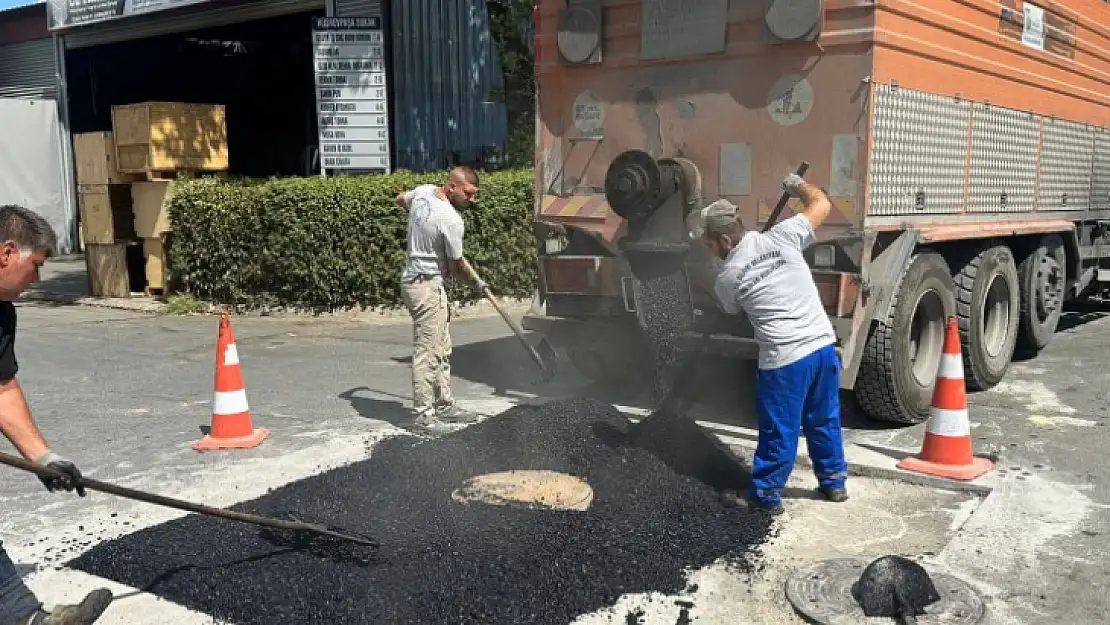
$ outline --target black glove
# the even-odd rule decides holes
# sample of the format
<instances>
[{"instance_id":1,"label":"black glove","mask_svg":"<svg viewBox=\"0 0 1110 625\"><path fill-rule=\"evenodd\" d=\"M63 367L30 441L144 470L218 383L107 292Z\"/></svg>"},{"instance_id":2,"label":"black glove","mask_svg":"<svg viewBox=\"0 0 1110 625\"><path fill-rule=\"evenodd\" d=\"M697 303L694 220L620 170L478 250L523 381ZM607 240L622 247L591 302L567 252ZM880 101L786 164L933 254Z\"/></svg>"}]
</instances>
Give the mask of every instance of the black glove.
<instances>
[{"instance_id":1,"label":"black glove","mask_svg":"<svg viewBox=\"0 0 1110 625\"><path fill-rule=\"evenodd\" d=\"M477 291L482 292L489 288L487 283L479 279L474 283L474 287Z\"/></svg>"},{"instance_id":2,"label":"black glove","mask_svg":"<svg viewBox=\"0 0 1110 625\"><path fill-rule=\"evenodd\" d=\"M56 478L40 477L42 482L51 493L60 490L64 490L70 492L76 489L78 495L82 497L86 496L86 492L81 482L82 476L79 470L72 462L53 452L48 451L37 459L35 463L61 473L61 476Z\"/></svg>"}]
</instances>

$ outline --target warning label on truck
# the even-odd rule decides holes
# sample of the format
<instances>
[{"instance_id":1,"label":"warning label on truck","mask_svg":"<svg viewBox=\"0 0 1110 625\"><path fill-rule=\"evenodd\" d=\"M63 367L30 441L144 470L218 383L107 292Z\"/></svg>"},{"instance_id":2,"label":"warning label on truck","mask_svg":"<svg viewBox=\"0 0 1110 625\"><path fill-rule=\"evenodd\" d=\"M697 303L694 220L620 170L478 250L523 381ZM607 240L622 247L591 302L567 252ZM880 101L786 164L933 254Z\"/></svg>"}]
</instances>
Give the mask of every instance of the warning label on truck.
<instances>
[{"instance_id":1,"label":"warning label on truck","mask_svg":"<svg viewBox=\"0 0 1110 625\"><path fill-rule=\"evenodd\" d=\"M603 135L604 129L604 111L603 104L591 91L584 91L575 99L572 110L572 118L575 126L583 136L592 137L599 137Z\"/></svg>"}]
</instances>

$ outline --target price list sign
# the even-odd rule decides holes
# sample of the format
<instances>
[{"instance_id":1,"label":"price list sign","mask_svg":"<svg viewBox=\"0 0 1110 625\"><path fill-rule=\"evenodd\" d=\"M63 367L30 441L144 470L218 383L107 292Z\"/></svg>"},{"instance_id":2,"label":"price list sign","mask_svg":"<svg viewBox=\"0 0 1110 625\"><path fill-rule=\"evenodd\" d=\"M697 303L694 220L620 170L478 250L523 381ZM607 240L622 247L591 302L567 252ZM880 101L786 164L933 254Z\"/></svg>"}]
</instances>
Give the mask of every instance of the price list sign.
<instances>
[{"instance_id":1,"label":"price list sign","mask_svg":"<svg viewBox=\"0 0 1110 625\"><path fill-rule=\"evenodd\" d=\"M347 18L327 17L314 19L313 27L315 78L321 163L324 170L350 170L391 171L389 147L389 113L383 31L380 17L359 17Z\"/></svg>"}]
</instances>

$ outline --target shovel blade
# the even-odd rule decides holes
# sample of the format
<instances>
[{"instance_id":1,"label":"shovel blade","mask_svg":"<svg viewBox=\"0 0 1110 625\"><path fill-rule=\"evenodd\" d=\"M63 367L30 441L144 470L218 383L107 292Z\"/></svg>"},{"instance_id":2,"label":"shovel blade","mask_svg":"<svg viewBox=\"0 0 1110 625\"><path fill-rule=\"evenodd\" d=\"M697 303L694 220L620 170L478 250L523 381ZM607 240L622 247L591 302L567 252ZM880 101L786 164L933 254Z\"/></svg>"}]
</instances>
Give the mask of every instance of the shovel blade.
<instances>
[{"instance_id":1,"label":"shovel blade","mask_svg":"<svg viewBox=\"0 0 1110 625\"><path fill-rule=\"evenodd\" d=\"M558 356L554 345L544 337L533 348L541 369L541 377L544 382L548 382L554 378L558 369Z\"/></svg>"}]
</instances>

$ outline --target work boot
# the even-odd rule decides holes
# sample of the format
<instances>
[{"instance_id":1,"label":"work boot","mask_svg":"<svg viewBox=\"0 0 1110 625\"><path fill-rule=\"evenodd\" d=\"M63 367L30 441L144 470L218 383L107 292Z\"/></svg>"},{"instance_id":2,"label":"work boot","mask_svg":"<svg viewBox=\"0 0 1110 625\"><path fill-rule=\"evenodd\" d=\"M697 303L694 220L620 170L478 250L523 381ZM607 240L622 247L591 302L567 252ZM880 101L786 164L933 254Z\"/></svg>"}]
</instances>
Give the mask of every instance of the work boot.
<instances>
[{"instance_id":1,"label":"work boot","mask_svg":"<svg viewBox=\"0 0 1110 625\"><path fill-rule=\"evenodd\" d=\"M720 499L723 505L730 507L744 507L751 511L756 511L765 512L773 516L779 516L784 512L784 508L781 503L771 506L762 503L752 499L743 497L738 493L731 491L725 491L720 494Z\"/></svg>"},{"instance_id":2,"label":"work boot","mask_svg":"<svg viewBox=\"0 0 1110 625\"><path fill-rule=\"evenodd\" d=\"M848 495L846 489L842 488L827 488L821 487L820 491L828 501L836 503L841 503L848 500Z\"/></svg>"},{"instance_id":3,"label":"work boot","mask_svg":"<svg viewBox=\"0 0 1110 625\"><path fill-rule=\"evenodd\" d=\"M91 592L77 605L65 605L57 606L49 613L41 610L35 614L27 621L27 625L91 625L102 615L114 598L108 589L96 589Z\"/></svg>"},{"instance_id":4,"label":"work boot","mask_svg":"<svg viewBox=\"0 0 1110 625\"><path fill-rule=\"evenodd\" d=\"M416 427L424 429L431 429L443 424L438 420L436 412L431 411L420 413L415 415L412 422Z\"/></svg>"},{"instance_id":5,"label":"work boot","mask_svg":"<svg viewBox=\"0 0 1110 625\"><path fill-rule=\"evenodd\" d=\"M444 422L458 424L470 424L478 421L478 416L475 414L460 408L455 404L451 404L441 409L437 410L436 417Z\"/></svg>"}]
</instances>

